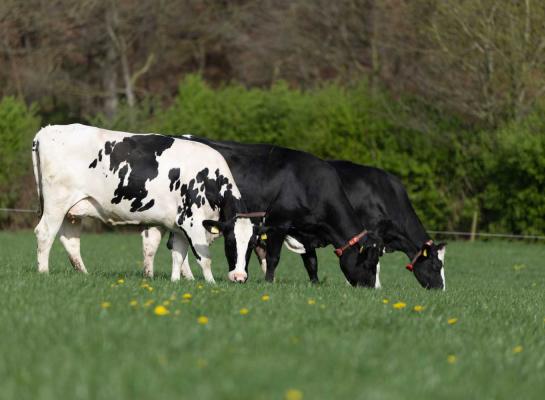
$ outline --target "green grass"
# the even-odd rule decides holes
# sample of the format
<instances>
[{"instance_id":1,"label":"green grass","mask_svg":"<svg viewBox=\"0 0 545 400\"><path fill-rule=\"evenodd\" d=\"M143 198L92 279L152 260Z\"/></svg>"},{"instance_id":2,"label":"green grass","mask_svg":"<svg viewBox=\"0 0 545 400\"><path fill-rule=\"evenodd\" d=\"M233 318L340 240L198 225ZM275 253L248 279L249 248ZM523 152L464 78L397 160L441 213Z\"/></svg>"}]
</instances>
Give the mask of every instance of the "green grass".
<instances>
[{"instance_id":1,"label":"green grass","mask_svg":"<svg viewBox=\"0 0 545 400\"><path fill-rule=\"evenodd\" d=\"M330 399L543 398L545 387L545 247L541 244L506 242L451 243L447 248L446 293L424 291L403 267L406 261L401 254L386 255L382 262L382 290L354 289L346 285L330 248L319 252L321 286L311 286L298 256L284 251L275 284L266 284L254 260L250 268L250 282L242 286L226 282L227 268L220 243L214 245L214 270L218 285L212 286L202 282L199 266L192 260L192 270L198 278L196 282L169 283L170 257L163 244L156 260L157 277L149 282L154 290L142 289L140 236L133 234L83 234L83 257L90 273L87 277L73 272L59 243L53 247L50 276L40 276L35 269L35 242L32 232L5 233L0 233L0 398L5 399L154 399L282 399L289 388L301 391L305 399ZM168 308L171 314L161 317L153 313L154 306L173 296L177 297ZM186 292L194 295L190 303L181 303L181 295ZM196 323L200 314L209 317L208 325ZM399 311L391 306L399 300L408 305ZM426 307L420 314L412 310L416 304ZM454 365L446 362L449 355L457 357ZM446 321L453 316L459 320L452 326ZM514 346L523 346L522 353L513 353ZM111 302L111 307L103 310L100 303ZM248 308L250 314L242 316L238 310ZM149 299L156 301L153 306L142 306ZM138 300L138 307L130 307L130 300ZM271 297L267 302L260 300L265 293ZM116 285L117 278L123 278L125 283Z\"/></svg>"}]
</instances>

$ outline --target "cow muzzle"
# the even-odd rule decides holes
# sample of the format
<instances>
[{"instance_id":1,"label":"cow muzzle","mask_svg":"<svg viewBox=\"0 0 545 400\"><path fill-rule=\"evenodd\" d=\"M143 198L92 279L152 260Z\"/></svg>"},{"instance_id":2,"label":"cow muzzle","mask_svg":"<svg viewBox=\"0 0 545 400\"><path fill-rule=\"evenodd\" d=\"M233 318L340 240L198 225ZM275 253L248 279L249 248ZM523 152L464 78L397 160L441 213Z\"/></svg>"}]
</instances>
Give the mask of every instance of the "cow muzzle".
<instances>
[{"instance_id":1,"label":"cow muzzle","mask_svg":"<svg viewBox=\"0 0 545 400\"><path fill-rule=\"evenodd\" d=\"M244 283L247 279L247 273L243 271L235 271L237 270L229 272L228 277L230 281L238 283Z\"/></svg>"}]
</instances>

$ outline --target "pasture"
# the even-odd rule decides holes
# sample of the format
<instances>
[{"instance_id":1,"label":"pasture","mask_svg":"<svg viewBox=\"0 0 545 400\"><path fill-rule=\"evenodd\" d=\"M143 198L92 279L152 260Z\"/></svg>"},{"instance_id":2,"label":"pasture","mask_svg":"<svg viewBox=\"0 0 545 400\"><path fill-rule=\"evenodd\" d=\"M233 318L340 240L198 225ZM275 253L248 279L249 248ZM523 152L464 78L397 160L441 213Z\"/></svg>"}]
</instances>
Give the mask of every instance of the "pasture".
<instances>
[{"instance_id":1,"label":"pasture","mask_svg":"<svg viewBox=\"0 0 545 400\"><path fill-rule=\"evenodd\" d=\"M229 284L222 243L213 244L215 286L203 282L198 264L190 260L197 281L170 283L170 255L163 243L156 259L156 278L144 282L141 276L142 257L138 234L82 234L82 254L90 273L87 277L73 272L58 240L51 253L51 274L43 277L36 272L35 239L31 231L14 233L0 232L0 398L140 399L329 399L542 398L545 388L545 245L502 241L468 243L452 241L446 249L446 293L425 291L404 268L406 256L396 253L382 257L381 290L356 289L346 285L331 248L319 251L321 286L311 286L299 257L284 249L275 284L266 284L253 257L248 284ZM154 311L168 311L167 315L157 315Z\"/></svg>"}]
</instances>

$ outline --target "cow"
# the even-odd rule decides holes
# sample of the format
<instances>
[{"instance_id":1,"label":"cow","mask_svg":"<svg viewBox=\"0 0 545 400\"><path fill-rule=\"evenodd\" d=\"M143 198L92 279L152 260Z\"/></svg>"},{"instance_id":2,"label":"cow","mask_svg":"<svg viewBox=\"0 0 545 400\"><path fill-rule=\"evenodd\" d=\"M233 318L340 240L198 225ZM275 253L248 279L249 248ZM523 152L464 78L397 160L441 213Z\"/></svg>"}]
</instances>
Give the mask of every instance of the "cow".
<instances>
[{"instance_id":1,"label":"cow","mask_svg":"<svg viewBox=\"0 0 545 400\"><path fill-rule=\"evenodd\" d=\"M204 144L157 134L135 134L112 131L78 124L49 126L41 129L33 140L33 162L42 213L40 221L36 227L38 271L44 273L49 271L49 252L57 232L75 270L87 273L80 251L81 217L92 217L112 225L128 224L159 226L172 233L173 268L171 277L173 281L180 280L180 267L188 252L188 247L192 248L202 269L205 280L214 283L208 244L222 233L225 239L225 252L229 267L228 279L241 283L247 279L247 264L258 233L258 227L252 221L230 169L221 154Z\"/></svg>"},{"instance_id":2,"label":"cow","mask_svg":"<svg viewBox=\"0 0 545 400\"><path fill-rule=\"evenodd\" d=\"M282 244L286 238L296 242L295 237L300 238L315 248L332 244L339 259L340 267L348 282L354 286L375 287L376 267L383 248L380 238L373 232L365 228L357 216L342 187L342 183L334 168L326 162L308 153L267 144L243 144L234 142L214 141L193 136L184 136L187 141L207 144L221 153L228 163L248 208L267 211L261 232L260 239L266 249L266 256L262 264L267 266L265 279L272 282L274 278L274 271L279 261ZM153 256L161 238L161 230L151 229L143 233L143 243L145 250L145 273L150 274L153 267ZM182 267L186 274L190 274L189 264L185 261Z\"/></svg>"},{"instance_id":3,"label":"cow","mask_svg":"<svg viewBox=\"0 0 545 400\"><path fill-rule=\"evenodd\" d=\"M417 280L424 288L433 289L446 289L446 284L444 270L444 261L446 248L444 243L435 243L426 232L412 205L402 182L395 176L383 170L373 167L360 165L349 161L333 160L327 162L334 167L342 182L344 190L348 197L360 221L369 229L374 229L382 239L387 252L400 251L406 254L410 261L406 268L413 273ZM316 254L312 245L307 242L303 238L299 238L300 244L293 245L288 238L286 242L287 247L296 252L301 253L304 262L312 282L318 282ZM263 261L263 246L258 245L256 253L259 259ZM380 263L377 267L376 287L380 286L379 272L380 268Z\"/></svg>"}]
</instances>

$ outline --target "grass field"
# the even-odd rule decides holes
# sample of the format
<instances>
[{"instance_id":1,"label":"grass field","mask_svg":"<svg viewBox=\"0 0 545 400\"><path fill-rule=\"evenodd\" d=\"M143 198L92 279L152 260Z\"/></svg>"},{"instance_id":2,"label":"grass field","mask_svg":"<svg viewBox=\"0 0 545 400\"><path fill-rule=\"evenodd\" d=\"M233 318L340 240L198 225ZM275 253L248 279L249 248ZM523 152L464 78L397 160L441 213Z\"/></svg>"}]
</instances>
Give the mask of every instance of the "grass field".
<instances>
[{"instance_id":1,"label":"grass field","mask_svg":"<svg viewBox=\"0 0 545 400\"><path fill-rule=\"evenodd\" d=\"M354 289L346 285L330 248L319 252L321 286L311 286L298 256L285 251L273 285L265 283L254 260L251 266L249 284L237 285L226 282L227 269L219 242L214 247L214 270L218 285L212 286L201 281L169 283L170 257L164 246L156 258L156 278L142 285L140 236L133 234L83 234L83 257L90 273L87 277L73 272L59 243L52 250L50 276L40 276L35 269L35 242L32 232L0 233L0 399L286 399L440 399L457 398L494 399L542 399L545 392L545 245L510 242L451 243L447 248L446 293L424 291L403 267L406 261L401 254L386 255L382 262L382 290ZM157 316L153 309L167 300L168 315ZM200 268L192 259L192 270L200 278ZM200 315L209 318L207 324L198 324ZM393 308L396 302L406 302L406 308ZM183 301L184 292L192 295L192 299ZM418 304L425 308L419 312L413 310Z\"/></svg>"}]
</instances>

